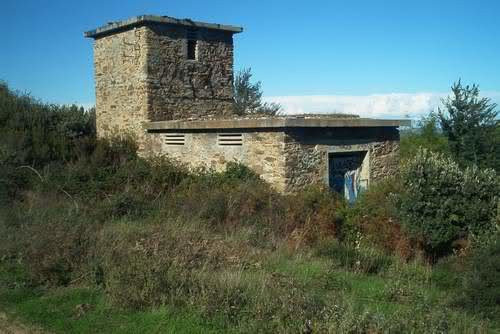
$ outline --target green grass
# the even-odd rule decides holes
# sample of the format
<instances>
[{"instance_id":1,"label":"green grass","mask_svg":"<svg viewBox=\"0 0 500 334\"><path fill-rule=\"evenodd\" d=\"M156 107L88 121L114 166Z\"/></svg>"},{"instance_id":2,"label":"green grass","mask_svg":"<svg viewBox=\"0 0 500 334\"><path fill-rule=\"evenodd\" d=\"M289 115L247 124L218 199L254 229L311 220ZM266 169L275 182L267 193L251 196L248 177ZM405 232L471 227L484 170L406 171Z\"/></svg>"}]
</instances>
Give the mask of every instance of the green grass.
<instances>
[{"instance_id":1,"label":"green grass","mask_svg":"<svg viewBox=\"0 0 500 334\"><path fill-rule=\"evenodd\" d=\"M275 256L270 258L265 265L265 269L272 272L277 272L288 275L306 283L316 280L327 272L333 265L330 261L326 261L322 259L307 257L309 256L296 256L288 254L281 254L279 253Z\"/></svg>"},{"instance_id":2,"label":"green grass","mask_svg":"<svg viewBox=\"0 0 500 334\"><path fill-rule=\"evenodd\" d=\"M6 313L10 317L24 324L33 325L57 333L219 333L225 330L222 325L215 320L204 319L194 311L186 309L177 309L165 306L145 311L130 311L111 306L107 303L103 294L99 289L82 287L65 287L49 289L26 287L26 278L21 267L0 264L0 310Z\"/></svg>"},{"instance_id":3,"label":"green grass","mask_svg":"<svg viewBox=\"0 0 500 334\"><path fill-rule=\"evenodd\" d=\"M210 317L201 315L197 309L179 308L170 305L138 311L122 309L107 302L104 294L100 289L75 286L45 289L28 287L25 273L20 266L8 266L4 263L0 267L0 310L8 314L12 319L29 326L35 326L56 333L196 333L247 332L252 328L253 320L248 318L238 323L232 323L217 315ZM361 321L359 317L363 314L371 314L387 322L392 322L399 326L404 326L405 319L397 319L403 314L425 319L426 313L436 314L449 307L445 302L449 290L438 287L431 282L407 279L401 279L401 271L411 270L410 265L403 265L398 274L390 271L376 275L353 272L335 266L334 260L307 255L296 256L281 253L275 254L265 261L262 268L253 268L242 272L246 279L258 279L259 275L267 273L278 274L295 280L302 286L308 289L308 296L318 296L330 304L337 303L336 298L340 295L349 307L348 314L343 314L340 323L348 327L350 322ZM468 330L472 328L479 328L478 332L495 332L494 323L490 324L459 310L449 310L452 316L463 320L456 324L455 330ZM408 287L411 295L395 298L391 295L394 286ZM82 304L86 310L81 313Z\"/></svg>"},{"instance_id":4,"label":"green grass","mask_svg":"<svg viewBox=\"0 0 500 334\"><path fill-rule=\"evenodd\" d=\"M205 289L190 295L187 291L178 301L168 300L159 307L127 308L111 303L108 293L94 284L83 286L44 286L32 287L29 268L0 261L0 310L17 322L57 333L217 333L288 332L300 330L303 319L312 319L313 327L319 332L348 332L354 328L355 332L399 332L408 328L415 333L454 332L494 333L498 331L498 319L483 320L480 315L468 313L452 303L457 287L453 269L447 265L432 266L416 261L409 264L392 257L380 270L365 272L363 264L355 265L338 257L347 252L341 247L351 247L335 243L332 252L320 253L314 251L292 251L284 246L260 252L255 248L250 249L261 256L249 256L245 265L225 265L216 270L197 269L191 275L202 275L190 282L194 288L198 282L209 282ZM363 251L356 255L356 260L370 263L380 258L380 254ZM223 240L227 245L231 244L231 236L227 234Z\"/></svg>"},{"instance_id":5,"label":"green grass","mask_svg":"<svg viewBox=\"0 0 500 334\"><path fill-rule=\"evenodd\" d=\"M334 195L319 188L309 188L292 195L277 194L244 166L230 164L225 172L191 171L166 158L147 160L136 155L137 145L129 138L95 139L92 115L77 108L44 105L27 96L19 96L0 83L0 127L0 311L19 323L57 333L297 333L309 329L319 333L475 333L498 332L499 315L483 319L484 314L457 303L467 270L456 266L456 257L432 267L423 261L403 262L419 254L400 227L391 195L401 192L399 182L388 181L380 187L372 187L353 208ZM489 254L491 273L495 272L496 254Z\"/></svg>"},{"instance_id":6,"label":"green grass","mask_svg":"<svg viewBox=\"0 0 500 334\"><path fill-rule=\"evenodd\" d=\"M93 289L69 287L43 292L25 288L11 289L4 288L0 290L0 308L13 317L23 323L34 325L58 333L218 333L223 330L217 323L203 319L195 313L187 310L179 310L163 307L152 310L131 312L111 307L106 303L101 292ZM79 305L88 305L88 310L80 314Z\"/></svg>"}]
</instances>

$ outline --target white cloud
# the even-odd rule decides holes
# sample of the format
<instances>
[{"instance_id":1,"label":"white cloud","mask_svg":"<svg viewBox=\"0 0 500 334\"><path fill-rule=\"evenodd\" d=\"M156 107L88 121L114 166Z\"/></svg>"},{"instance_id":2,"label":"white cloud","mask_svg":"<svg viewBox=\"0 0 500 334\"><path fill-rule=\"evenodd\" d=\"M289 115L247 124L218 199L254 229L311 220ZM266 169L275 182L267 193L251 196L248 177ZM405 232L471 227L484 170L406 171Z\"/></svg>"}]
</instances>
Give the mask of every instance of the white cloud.
<instances>
[{"instance_id":1,"label":"white cloud","mask_svg":"<svg viewBox=\"0 0 500 334\"><path fill-rule=\"evenodd\" d=\"M370 95L320 95L298 96L280 96L264 97L264 101L280 103L283 106L285 114L314 114L337 113L356 114L362 117L379 118L404 118L409 117L415 119L434 111L440 104L441 99L447 96L447 93L424 93L411 94L405 93L376 94ZM491 98L493 102L500 104L500 91L483 91L480 95ZM74 103L83 107L87 110L95 106L95 102L88 102L84 103Z\"/></svg>"},{"instance_id":2,"label":"white cloud","mask_svg":"<svg viewBox=\"0 0 500 334\"><path fill-rule=\"evenodd\" d=\"M85 103L74 103L77 105L84 108L86 110L88 110L94 107L95 107L95 102L87 102Z\"/></svg>"},{"instance_id":3,"label":"white cloud","mask_svg":"<svg viewBox=\"0 0 500 334\"><path fill-rule=\"evenodd\" d=\"M86 110L90 110L90 109L95 107L95 102L80 102L76 101L68 102L63 102L57 101L56 104L63 105L72 106L70 105L75 105L79 107L83 107Z\"/></svg>"},{"instance_id":4,"label":"white cloud","mask_svg":"<svg viewBox=\"0 0 500 334\"><path fill-rule=\"evenodd\" d=\"M321 95L299 96L276 96L263 98L268 102L275 102L280 103L283 107L285 114L313 114L336 113L356 114L362 117L379 118L418 118L436 109L440 102L442 97L446 97L447 93L434 93L421 93L409 94L401 93L377 94L361 96L341 95ZM491 97L493 101L500 101L500 92L485 92L483 96Z\"/></svg>"}]
</instances>

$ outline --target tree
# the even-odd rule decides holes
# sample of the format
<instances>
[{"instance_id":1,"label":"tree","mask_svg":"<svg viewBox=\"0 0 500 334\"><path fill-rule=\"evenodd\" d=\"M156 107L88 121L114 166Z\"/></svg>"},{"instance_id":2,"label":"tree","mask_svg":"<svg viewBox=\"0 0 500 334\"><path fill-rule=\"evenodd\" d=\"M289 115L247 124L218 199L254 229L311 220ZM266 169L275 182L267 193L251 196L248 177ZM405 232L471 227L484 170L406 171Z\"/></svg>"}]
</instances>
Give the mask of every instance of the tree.
<instances>
[{"instance_id":1,"label":"tree","mask_svg":"<svg viewBox=\"0 0 500 334\"><path fill-rule=\"evenodd\" d=\"M414 157L420 148L425 148L431 151L445 154L449 154L449 150L448 139L442 132L439 125L438 116L432 112L427 116L425 116L420 119L416 128L401 131L401 144L400 155L402 160L406 160Z\"/></svg>"},{"instance_id":2,"label":"tree","mask_svg":"<svg viewBox=\"0 0 500 334\"><path fill-rule=\"evenodd\" d=\"M483 167L491 167L498 170L499 162L500 131L498 129L499 126L497 118L496 104L491 102L489 98L479 97L479 88L476 84L463 86L460 80L451 86L452 92L452 96L443 99L444 108L438 108L438 114L441 127L444 133L448 137L451 153L461 165L473 164Z\"/></svg>"},{"instance_id":3,"label":"tree","mask_svg":"<svg viewBox=\"0 0 500 334\"><path fill-rule=\"evenodd\" d=\"M246 115L260 115L275 116L280 114L282 108L280 104L274 103L262 102L261 82L251 83L251 79L252 75L249 67L238 72L235 77L233 86L234 104L234 113L241 116Z\"/></svg>"}]
</instances>

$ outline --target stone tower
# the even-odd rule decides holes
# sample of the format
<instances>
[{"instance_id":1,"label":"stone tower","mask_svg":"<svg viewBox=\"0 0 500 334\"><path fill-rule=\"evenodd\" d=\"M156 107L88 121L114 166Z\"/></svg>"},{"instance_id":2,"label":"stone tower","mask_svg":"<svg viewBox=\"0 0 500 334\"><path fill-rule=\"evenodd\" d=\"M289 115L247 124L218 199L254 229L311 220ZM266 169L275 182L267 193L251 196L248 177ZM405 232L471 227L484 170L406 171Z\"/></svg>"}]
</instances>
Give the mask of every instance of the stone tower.
<instances>
[{"instance_id":1,"label":"stone tower","mask_svg":"<svg viewBox=\"0 0 500 334\"><path fill-rule=\"evenodd\" d=\"M110 23L94 30L86 32L85 36L94 39L94 57L96 92L96 123L98 137L103 137L126 132L136 137L140 144L144 142L143 122L159 121L215 118L231 114L232 102L233 60L233 34L241 32L243 28L231 26L198 22L162 16L147 16L134 17L124 21Z\"/></svg>"}]
</instances>

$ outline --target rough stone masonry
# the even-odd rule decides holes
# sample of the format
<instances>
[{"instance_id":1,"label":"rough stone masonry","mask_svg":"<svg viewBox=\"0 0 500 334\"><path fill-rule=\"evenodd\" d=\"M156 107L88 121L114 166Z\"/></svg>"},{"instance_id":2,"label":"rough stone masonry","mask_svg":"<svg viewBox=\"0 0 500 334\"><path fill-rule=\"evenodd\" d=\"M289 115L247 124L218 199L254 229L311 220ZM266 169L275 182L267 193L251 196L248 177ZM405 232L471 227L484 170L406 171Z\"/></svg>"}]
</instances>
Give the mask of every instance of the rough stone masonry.
<instances>
[{"instance_id":1,"label":"rough stone masonry","mask_svg":"<svg viewBox=\"0 0 500 334\"><path fill-rule=\"evenodd\" d=\"M94 57L96 92L96 124L98 137L107 137L126 134L134 136L138 142L141 154L148 156L165 154L174 159L194 167L204 166L222 171L228 162L235 161L247 165L279 191L290 192L312 184L323 184L351 198L371 183L393 173L397 165L399 149L399 125L405 125L405 121L355 118L334 118L326 116L240 119L233 116L232 97L233 71L233 35L244 30L239 27L160 16L145 15L111 23L84 34L94 39Z\"/></svg>"}]
</instances>

